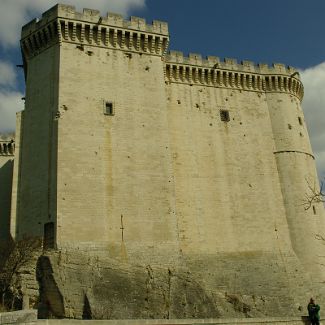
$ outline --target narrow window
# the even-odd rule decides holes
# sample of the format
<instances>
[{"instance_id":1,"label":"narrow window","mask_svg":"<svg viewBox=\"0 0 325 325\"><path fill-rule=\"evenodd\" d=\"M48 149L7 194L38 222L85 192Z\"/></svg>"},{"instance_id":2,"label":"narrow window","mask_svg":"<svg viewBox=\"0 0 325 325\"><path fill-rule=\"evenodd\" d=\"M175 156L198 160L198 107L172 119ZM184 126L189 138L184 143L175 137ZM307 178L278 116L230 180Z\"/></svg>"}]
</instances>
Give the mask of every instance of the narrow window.
<instances>
[{"instance_id":1,"label":"narrow window","mask_svg":"<svg viewBox=\"0 0 325 325\"><path fill-rule=\"evenodd\" d=\"M230 121L230 115L228 110L220 110L220 115L221 121L228 122Z\"/></svg>"},{"instance_id":2,"label":"narrow window","mask_svg":"<svg viewBox=\"0 0 325 325\"><path fill-rule=\"evenodd\" d=\"M314 205L313 207L313 212L315 216L316 214L316 209Z\"/></svg>"},{"instance_id":3,"label":"narrow window","mask_svg":"<svg viewBox=\"0 0 325 325\"><path fill-rule=\"evenodd\" d=\"M302 125L303 125L303 123L301 117L298 117L299 124Z\"/></svg>"},{"instance_id":4,"label":"narrow window","mask_svg":"<svg viewBox=\"0 0 325 325\"><path fill-rule=\"evenodd\" d=\"M114 111L113 104L112 102L105 102L104 113L105 115L109 115L110 116L114 115Z\"/></svg>"},{"instance_id":5,"label":"narrow window","mask_svg":"<svg viewBox=\"0 0 325 325\"><path fill-rule=\"evenodd\" d=\"M54 229L54 224L53 222L49 222L49 223L44 224L44 231L43 246L45 249L54 248L55 244Z\"/></svg>"}]
</instances>

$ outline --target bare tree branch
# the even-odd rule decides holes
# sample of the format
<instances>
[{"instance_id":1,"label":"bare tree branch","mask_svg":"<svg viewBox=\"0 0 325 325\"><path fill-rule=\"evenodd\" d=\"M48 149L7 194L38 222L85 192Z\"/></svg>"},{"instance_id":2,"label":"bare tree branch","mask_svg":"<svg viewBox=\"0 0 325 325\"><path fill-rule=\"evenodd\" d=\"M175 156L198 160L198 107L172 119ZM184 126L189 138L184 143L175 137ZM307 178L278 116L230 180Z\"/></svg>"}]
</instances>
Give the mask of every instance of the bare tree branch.
<instances>
[{"instance_id":1,"label":"bare tree branch","mask_svg":"<svg viewBox=\"0 0 325 325\"><path fill-rule=\"evenodd\" d=\"M302 204L303 205L305 210L306 210L310 209L313 204L320 203L324 203L325 201L324 182L325 181L322 181L319 189L315 182L314 181L313 187L310 183L306 178L306 180L308 188L308 193L305 193L305 197Z\"/></svg>"},{"instance_id":2,"label":"bare tree branch","mask_svg":"<svg viewBox=\"0 0 325 325\"><path fill-rule=\"evenodd\" d=\"M0 286L1 302L2 308L13 309L15 304L15 299L21 299L21 290L19 282L19 278L18 274L20 269L26 265L32 258L34 253L41 245L41 240L38 238L27 238L16 242L7 242L2 244L0 248Z\"/></svg>"}]
</instances>

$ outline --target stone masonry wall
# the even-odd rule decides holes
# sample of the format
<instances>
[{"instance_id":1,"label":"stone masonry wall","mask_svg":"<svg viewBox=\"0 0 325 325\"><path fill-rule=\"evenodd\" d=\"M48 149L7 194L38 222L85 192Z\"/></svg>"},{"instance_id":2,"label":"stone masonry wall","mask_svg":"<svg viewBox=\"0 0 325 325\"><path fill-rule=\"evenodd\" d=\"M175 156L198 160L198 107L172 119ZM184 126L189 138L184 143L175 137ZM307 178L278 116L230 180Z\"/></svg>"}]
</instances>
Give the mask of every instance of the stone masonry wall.
<instances>
[{"instance_id":1,"label":"stone masonry wall","mask_svg":"<svg viewBox=\"0 0 325 325\"><path fill-rule=\"evenodd\" d=\"M305 315L305 304L313 290L306 291L306 282L309 282L295 256L285 255L281 257L260 252L240 254L201 255L191 259L184 257L181 265L170 267L159 265L132 264L87 252L70 251L48 252L39 258L37 272L40 285L40 300L39 317L91 319L146 319L150 318L165 319L250 317L268 317L272 316Z\"/></svg>"},{"instance_id":2,"label":"stone masonry wall","mask_svg":"<svg viewBox=\"0 0 325 325\"><path fill-rule=\"evenodd\" d=\"M170 156L163 72L163 63L159 56L86 47L82 50L78 49L75 44L65 44L61 45L60 74L60 117L58 121L58 228L58 246L64 246L79 242L106 243L110 254L119 256L122 243L126 245L130 256L141 253L146 255L145 249L158 245L161 250L166 249L166 256L176 250L177 236L173 191L173 179ZM105 114L105 103L112 103L114 111L112 115ZM93 55L87 54L90 49Z\"/></svg>"},{"instance_id":3,"label":"stone masonry wall","mask_svg":"<svg viewBox=\"0 0 325 325\"><path fill-rule=\"evenodd\" d=\"M305 177L316 180L313 158L300 106L304 90L295 70L278 64L271 67L227 59L223 62L213 56L205 59L193 54L186 58L179 52L165 53L168 45L168 25L157 21L148 26L143 19L132 17L129 22L114 13L101 18L98 11L86 9L81 15L70 6L58 5L42 15L42 20L32 22L23 28L22 48L26 62L27 80L26 105L22 126L22 146L20 152L20 180L17 191L16 235L42 236L59 251L49 251L38 260L37 271L40 288L40 313L45 317L100 318L186 318L249 317L284 315L301 315L303 306L311 295L321 298L319 284L324 278L324 270L318 266L319 256L325 252L319 240L322 236L324 209L320 206L304 212L302 204L308 186ZM314 258L317 262L308 267Z\"/></svg>"},{"instance_id":4,"label":"stone masonry wall","mask_svg":"<svg viewBox=\"0 0 325 325\"><path fill-rule=\"evenodd\" d=\"M18 178L19 176L18 201L16 214L13 218L16 226L12 231L18 240L26 236L43 236L44 226L45 223L54 219L52 199L56 197L54 189L56 182L56 178L51 176L55 172L56 150L55 121L55 112L57 111L58 91L58 71L59 51L58 47L54 46L43 52L42 55L31 58L28 61L26 89L26 96L24 116L21 125L21 136L22 140L19 152L19 160L20 164ZM55 155L52 155L52 149L55 153Z\"/></svg>"},{"instance_id":5,"label":"stone masonry wall","mask_svg":"<svg viewBox=\"0 0 325 325\"><path fill-rule=\"evenodd\" d=\"M253 318L249 319L245 318L219 319L197 319L194 321L190 319L177 319L167 320L163 319L155 320L151 319L143 320L82 320L60 319L37 319L36 311L32 310L25 310L21 311L6 313L0 313L0 324L26 324L33 325L31 324L46 325L67 325L71 324L76 325L81 325L85 324L92 325L140 325L173 325L177 324L181 325L204 324L250 324L255 325L270 324L277 325L284 324L293 325L310 324L306 316L302 317L283 317Z\"/></svg>"},{"instance_id":6,"label":"stone masonry wall","mask_svg":"<svg viewBox=\"0 0 325 325\"><path fill-rule=\"evenodd\" d=\"M181 249L188 254L195 253L231 252L260 250L273 251L278 247L284 250L289 250L291 246L275 158L273 153L275 148L265 95L257 92L243 91L210 87L199 84L195 85L171 83L167 88L169 128L173 161L176 203ZM229 122L221 121L220 110L228 110L230 118Z\"/></svg>"},{"instance_id":7,"label":"stone masonry wall","mask_svg":"<svg viewBox=\"0 0 325 325\"><path fill-rule=\"evenodd\" d=\"M308 133L299 101L295 98L287 96L284 94L273 94L267 94L267 100L270 113L272 128L276 146L274 154L276 158L277 166L285 208L285 213L289 228L292 245L295 252L304 265L306 270L311 274L316 281L321 282L325 280L325 274L321 261L318 267L313 266L315 260L322 259L324 248L323 241L319 239L325 237L325 211L322 202L315 203L307 210L303 203L306 195L310 195L309 186L313 187L317 192L318 186L318 179L312 150L310 145Z\"/></svg>"},{"instance_id":8,"label":"stone masonry wall","mask_svg":"<svg viewBox=\"0 0 325 325\"><path fill-rule=\"evenodd\" d=\"M14 137L5 137L0 135L0 208L0 241L9 240L10 236L10 208L11 200L12 180L13 172L14 150L14 143L13 141Z\"/></svg>"}]
</instances>

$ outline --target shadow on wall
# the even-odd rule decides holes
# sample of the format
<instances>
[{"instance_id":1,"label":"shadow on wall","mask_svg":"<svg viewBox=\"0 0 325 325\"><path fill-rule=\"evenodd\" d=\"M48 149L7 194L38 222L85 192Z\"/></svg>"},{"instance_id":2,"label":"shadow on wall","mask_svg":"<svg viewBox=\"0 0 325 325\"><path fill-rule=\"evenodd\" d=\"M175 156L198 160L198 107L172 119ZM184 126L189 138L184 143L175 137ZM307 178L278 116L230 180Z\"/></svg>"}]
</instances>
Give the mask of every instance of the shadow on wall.
<instances>
[{"instance_id":1,"label":"shadow on wall","mask_svg":"<svg viewBox=\"0 0 325 325\"><path fill-rule=\"evenodd\" d=\"M10 238L10 220L11 198L12 185L13 167L13 160L9 160L0 167L0 238L5 241Z\"/></svg>"},{"instance_id":2,"label":"shadow on wall","mask_svg":"<svg viewBox=\"0 0 325 325\"><path fill-rule=\"evenodd\" d=\"M61 293L57 285L53 276L53 271L50 260L47 256L40 256L37 262L37 280L39 284L39 295L40 301L38 309L38 318L44 319L51 318L62 318L64 314L64 307L63 298Z\"/></svg>"}]
</instances>

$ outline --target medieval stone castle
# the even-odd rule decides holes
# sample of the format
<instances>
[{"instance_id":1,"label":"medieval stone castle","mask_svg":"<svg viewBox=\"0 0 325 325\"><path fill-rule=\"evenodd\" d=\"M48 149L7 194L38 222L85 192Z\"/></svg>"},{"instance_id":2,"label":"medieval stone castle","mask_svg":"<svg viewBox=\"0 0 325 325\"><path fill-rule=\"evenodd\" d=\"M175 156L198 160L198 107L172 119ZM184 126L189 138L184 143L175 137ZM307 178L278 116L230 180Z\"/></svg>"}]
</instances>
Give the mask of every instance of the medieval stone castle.
<instances>
[{"instance_id":1,"label":"medieval stone castle","mask_svg":"<svg viewBox=\"0 0 325 325\"><path fill-rule=\"evenodd\" d=\"M111 304L111 318L124 318L120 304L126 304L127 317L217 317L241 313L259 315L299 314L303 303L312 295L322 300L321 285L325 280L324 258L325 214L323 204L315 204L306 210L302 203L310 184L318 184L314 160L301 106L303 87L295 69L277 63L271 67L246 61L238 64L235 59L203 58L198 54L184 55L173 50L167 53L169 38L167 23L155 21L148 26L144 19L133 17L128 22L115 13L102 18L97 10L86 9L80 14L71 6L57 5L42 15L41 19L32 21L23 27L21 42L26 82L25 110L18 114L15 143L3 141L0 145L1 211L1 237L12 236L16 241L27 237L42 237L44 249L53 249L50 257L53 282L63 298L55 300L55 294L47 294L47 303L52 305L52 313L77 317L81 316L84 298L94 311L101 300ZM101 255L105 265L114 266L115 273L102 266L87 268L87 259L79 269L68 266L75 251L86 256ZM97 272L104 289L117 294L109 302L99 295L88 278ZM66 297L78 287L83 287L79 302ZM64 279L77 281L74 288L64 289ZM143 298L134 283L142 283L143 294ZM123 282L119 291L113 286ZM138 304L141 295L144 304Z\"/></svg>"}]
</instances>

